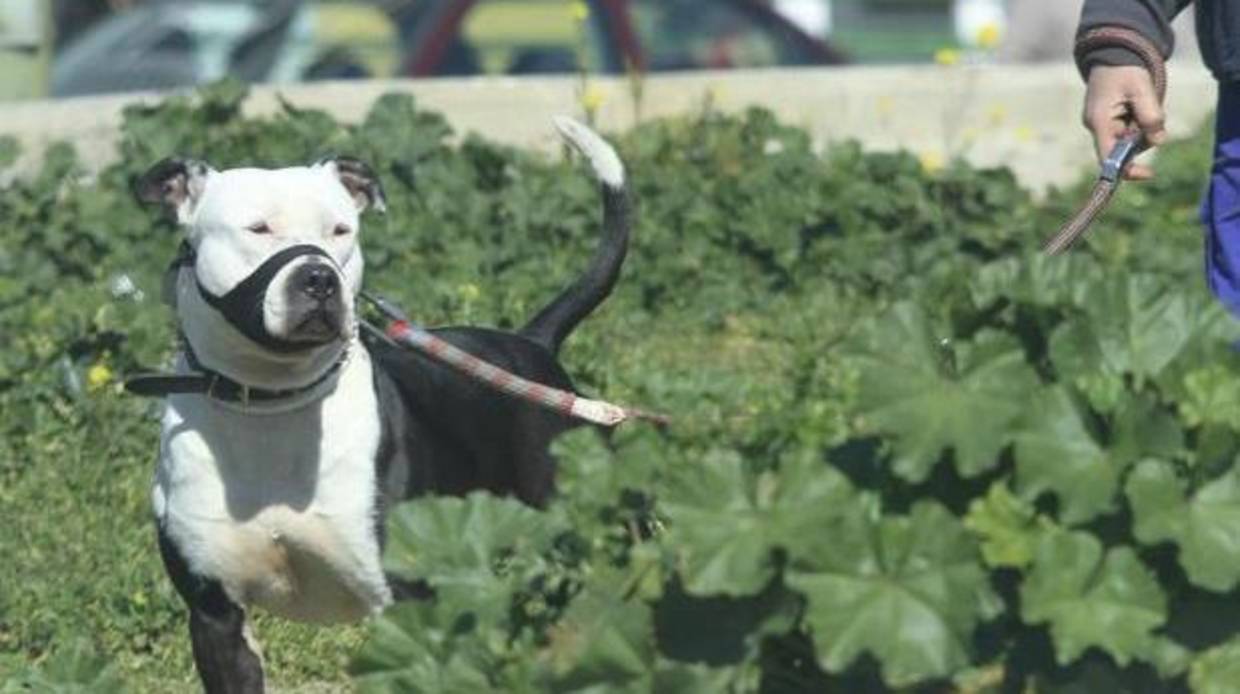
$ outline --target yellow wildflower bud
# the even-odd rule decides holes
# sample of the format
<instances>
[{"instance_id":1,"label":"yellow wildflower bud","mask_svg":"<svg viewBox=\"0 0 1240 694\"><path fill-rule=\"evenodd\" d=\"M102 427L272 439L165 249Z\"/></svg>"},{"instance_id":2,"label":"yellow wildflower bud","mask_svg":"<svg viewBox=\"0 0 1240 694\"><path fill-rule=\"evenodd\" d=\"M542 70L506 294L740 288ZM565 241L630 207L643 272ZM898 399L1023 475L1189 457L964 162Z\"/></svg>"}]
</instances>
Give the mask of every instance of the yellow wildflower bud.
<instances>
[{"instance_id":1,"label":"yellow wildflower bud","mask_svg":"<svg viewBox=\"0 0 1240 694\"><path fill-rule=\"evenodd\" d=\"M919 161L924 172L928 174L932 174L942 170L946 166L942 155L936 152L924 152L919 155Z\"/></svg>"},{"instance_id":2,"label":"yellow wildflower bud","mask_svg":"<svg viewBox=\"0 0 1240 694\"><path fill-rule=\"evenodd\" d=\"M605 101L605 96L603 90L599 87L595 85L589 85L584 90L581 96L581 105L586 112L592 114L597 113Z\"/></svg>"},{"instance_id":3,"label":"yellow wildflower bud","mask_svg":"<svg viewBox=\"0 0 1240 694\"><path fill-rule=\"evenodd\" d=\"M582 0L575 0L570 3L570 13L574 21L579 22L583 22L587 20L589 16L589 8L586 2Z\"/></svg>"},{"instance_id":4,"label":"yellow wildflower bud","mask_svg":"<svg viewBox=\"0 0 1240 694\"><path fill-rule=\"evenodd\" d=\"M113 380L113 373L109 367L102 363L96 363L90 367L87 373L87 385L90 390L97 390L105 386Z\"/></svg>"},{"instance_id":5,"label":"yellow wildflower bud","mask_svg":"<svg viewBox=\"0 0 1240 694\"><path fill-rule=\"evenodd\" d=\"M941 48L934 52L934 61L938 64L944 66L952 66L960 63L960 52L952 48Z\"/></svg>"},{"instance_id":6,"label":"yellow wildflower bud","mask_svg":"<svg viewBox=\"0 0 1240 694\"><path fill-rule=\"evenodd\" d=\"M977 45L982 48L987 50L992 49L999 44L1002 34L1000 27L994 23L987 23L981 27L977 33L976 38Z\"/></svg>"},{"instance_id":7,"label":"yellow wildflower bud","mask_svg":"<svg viewBox=\"0 0 1240 694\"><path fill-rule=\"evenodd\" d=\"M987 119L992 126L999 126L1007 120L1008 112L1005 104L994 104L987 110Z\"/></svg>"}]
</instances>

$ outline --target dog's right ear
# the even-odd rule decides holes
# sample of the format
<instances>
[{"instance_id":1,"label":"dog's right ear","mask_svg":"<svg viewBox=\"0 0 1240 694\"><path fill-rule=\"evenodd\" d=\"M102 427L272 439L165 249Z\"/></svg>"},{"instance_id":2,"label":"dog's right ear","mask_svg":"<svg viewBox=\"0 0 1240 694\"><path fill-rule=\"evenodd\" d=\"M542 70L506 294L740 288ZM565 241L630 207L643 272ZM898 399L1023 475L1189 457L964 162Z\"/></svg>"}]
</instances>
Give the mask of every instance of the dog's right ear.
<instances>
[{"instance_id":1,"label":"dog's right ear","mask_svg":"<svg viewBox=\"0 0 1240 694\"><path fill-rule=\"evenodd\" d=\"M188 222L205 189L207 179L214 171L208 164L198 160L174 157L165 159L156 164L134 182L133 189L136 196L141 202L151 204L161 204L175 215L178 222L184 224Z\"/></svg>"}]
</instances>

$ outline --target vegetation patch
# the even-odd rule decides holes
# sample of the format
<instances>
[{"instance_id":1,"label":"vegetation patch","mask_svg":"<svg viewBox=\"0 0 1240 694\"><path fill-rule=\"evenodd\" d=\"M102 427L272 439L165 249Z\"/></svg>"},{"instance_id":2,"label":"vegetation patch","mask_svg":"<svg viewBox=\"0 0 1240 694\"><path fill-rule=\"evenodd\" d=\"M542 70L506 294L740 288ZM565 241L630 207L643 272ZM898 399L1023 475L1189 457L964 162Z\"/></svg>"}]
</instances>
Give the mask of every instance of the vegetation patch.
<instances>
[{"instance_id":1,"label":"vegetation patch","mask_svg":"<svg viewBox=\"0 0 1240 694\"><path fill-rule=\"evenodd\" d=\"M1086 245L1066 258L1044 259L1035 250L1080 200L1080 187L1035 202L1006 172L957 164L927 172L912 154L867 152L853 143L815 151L807 134L758 109L730 117L706 107L691 117L647 122L616 138L631 173L637 213L632 250L618 292L567 344L564 361L585 391L674 413L670 430L628 426L606 438L584 430L558 440L560 494L545 512L486 495L416 500L391 514L388 567L435 587L436 599L398 605L366 626L318 630L260 617L257 626L275 687L352 686L363 692L1232 691L1240 668L1240 501L1237 330L1204 289L1195 206L1210 159L1206 135L1165 148L1157 182L1127 188ZM126 113L120 162L88 178L68 147L52 148L38 177L11 183L0 198L0 414L0 692L80 685L91 691L182 691L194 682L183 609L160 568L147 504L157 436L157 405L121 394L122 374L165 362L174 335L159 280L179 241L173 228L130 200L128 181L156 160L178 152L223 166L281 166L342 152L367 160L385 180L390 214L366 224L367 283L427 324L519 325L588 260L599 232L595 185L578 161L546 158L453 132L407 95L386 95L357 127L291 105L267 120L240 116L244 90L228 83Z\"/></svg>"}]
</instances>

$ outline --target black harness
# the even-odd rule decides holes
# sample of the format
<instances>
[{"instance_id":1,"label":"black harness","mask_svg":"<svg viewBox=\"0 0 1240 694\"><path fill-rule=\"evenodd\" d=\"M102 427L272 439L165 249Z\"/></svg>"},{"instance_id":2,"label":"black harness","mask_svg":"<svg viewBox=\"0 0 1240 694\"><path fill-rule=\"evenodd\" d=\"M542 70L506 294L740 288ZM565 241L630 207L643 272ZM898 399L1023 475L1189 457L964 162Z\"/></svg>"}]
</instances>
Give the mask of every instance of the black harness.
<instances>
[{"instance_id":1,"label":"black harness","mask_svg":"<svg viewBox=\"0 0 1240 694\"><path fill-rule=\"evenodd\" d=\"M223 295L215 295L202 285L195 271L195 283L204 301L222 315L229 323L250 340L275 352L290 353L311 349L319 344L289 340L273 335L267 330L263 317L263 307L269 283L280 270L299 257L313 255L333 260L323 249L310 244L300 244L283 249L266 260L248 276ZM282 390L265 389L248 386L203 366L186 342L185 351L188 364L197 374L142 373L127 379L124 385L127 391L140 396L161 397L172 394L204 394L218 400L243 403L271 401L289 398L313 389L335 375L343 363L343 356L312 383L298 388ZM186 265L192 267L196 259L195 249L187 242L183 242L168 271L175 281L175 274Z\"/></svg>"}]
</instances>

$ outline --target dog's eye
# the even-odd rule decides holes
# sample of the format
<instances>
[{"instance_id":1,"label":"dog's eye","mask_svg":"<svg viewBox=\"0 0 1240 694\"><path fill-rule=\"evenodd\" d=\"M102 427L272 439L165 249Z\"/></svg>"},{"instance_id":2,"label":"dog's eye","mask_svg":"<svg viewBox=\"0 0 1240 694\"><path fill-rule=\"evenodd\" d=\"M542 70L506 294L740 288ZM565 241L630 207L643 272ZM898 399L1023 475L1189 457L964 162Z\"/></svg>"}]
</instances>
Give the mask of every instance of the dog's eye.
<instances>
[{"instance_id":1,"label":"dog's eye","mask_svg":"<svg viewBox=\"0 0 1240 694\"><path fill-rule=\"evenodd\" d=\"M270 234L272 231L266 222L258 222L248 226L247 230L256 234Z\"/></svg>"},{"instance_id":2,"label":"dog's eye","mask_svg":"<svg viewBox=\"0 0 1240 694\"><path fill-rule=\"evenodd\" d=\"M344 236L349 234L352 230L347 226L343 224L339 224L334 227L333 232L334 236Z\"/></svg>"}]
</instances>

